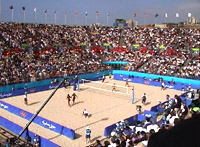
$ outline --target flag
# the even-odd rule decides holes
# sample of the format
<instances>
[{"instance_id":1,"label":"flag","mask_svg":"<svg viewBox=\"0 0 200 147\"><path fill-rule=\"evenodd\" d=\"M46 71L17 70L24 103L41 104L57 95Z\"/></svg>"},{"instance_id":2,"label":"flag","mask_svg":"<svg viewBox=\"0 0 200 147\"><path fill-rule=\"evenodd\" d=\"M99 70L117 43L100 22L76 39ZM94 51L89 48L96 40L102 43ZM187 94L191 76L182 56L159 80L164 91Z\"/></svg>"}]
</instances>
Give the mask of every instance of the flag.
<instances>
[{"instance_id":1,"label":"flag","mask_svg":"<svg viewBox=\"0 0 200 147\"><path fill-rule=\"evenodd\" d=\"M166 19L168 16L168 14L166 12L165 15Z\"/></svg>"},{"instance_id":2,"label":"flag","mask_svg":"<svg viewBox=\"0 0 200 147\"><path fill-rule=\"evenodd\" d=\"M99 14L98 10L97 12L96 10L96 16L100 15Z\"/></svg>"},{"instance_id":3,"label":"flag","mask_svg":"<svg viewBox=\"0 0 200 147\"><path fill-rule=\"evenodd\" d=\"M176 17L179 17L179 13L176 13Z\"/></svg>"},{"instance_id":4,"label":"flag","mask_svg":"<svg viewBox=\"0 0 200 147\"><path fill-rule=\"evenodd\" d=\"M159 15L160 14L155 14L155 17L158 17Z\"/></svg>"},{"instance_id":5,"label":"flag","mask_svg":"<svg viewBox=\"0 0 200 147\"><path fill-rule=\"evenodd\" d=\"M135 14L134 12L133 17L136 17L136 13Z\"/></svg>"},{"instance_id":6,"label":"flag","mask_svg":"<svg viewBox=\"0 0 200 147\"><path fill-rule=\"evenodd\" d=\"M76 9L75 14L76 15L78 15L78 11Z\"/></svg>"},{"instance_id":7,"label":"flag","mask_svg":"<svg viewBox=\"0 0 200 147\"><path fill-rule=\"evenodd\" d=\"M188 13L188 17L191 17L191 13Z\"/></svg>"},{"instance_id":8,"label":"flag","mask_svg":"<svg viewBox=\"0 0 200 147\"><path fill-rule=\"evenodd\" d=\"M23 5L22 10L25 11L25 7Z\"/></svg>"},{"instance_id":9,"label":"flag","mask_svg":"<svg viewBox=\"0 0 200 147\"><path fill-rule=\"evenodd\" d=\"M36 12L37 10L37 8L33 8L35 9L32 11Z\"/></svg>"},{"instance_id":10,"label":"flag","mask_svg":"<svg viewBox=\"0 0 200 147\"><path fill-rule=\"evenodd\" d=\"M86 10L85 14L87 17L88 14Z\"/></svg>"},{"instance_id":11,"label":"flag","mask_svg":"<svg viewBox=\"0 0 200 147\"><path fill-rule=\"evenodd\" d=\"M54 14L56 14L56 10L54 10Z\"/></svg>"},{"instance_id":12,"label":"flag","mask_svg":"<svg viewBox=\"0 0 200 147\"><path fill-rule=\"evenodd\" d=\"M146 11L144 15L146 18L147 14Z\"/></svg>"},{"instance_id":13,"label":"flag","mask_svg":"<svg viewBox=\"0 0 200 147\"><path fill-rule=\"evenodd\" d=\"M47 9L43 12L46 13L47 13Z\"/></svg>"},{"instance_id":14,"label":"flag","mask_svg":"<svg viewBox=\"0 0 200 147\"><path fill-rule=\"evenodd\" d=\"M9 8L12 10L13 8L12 4Z\"/></svg>"}]
</instances>

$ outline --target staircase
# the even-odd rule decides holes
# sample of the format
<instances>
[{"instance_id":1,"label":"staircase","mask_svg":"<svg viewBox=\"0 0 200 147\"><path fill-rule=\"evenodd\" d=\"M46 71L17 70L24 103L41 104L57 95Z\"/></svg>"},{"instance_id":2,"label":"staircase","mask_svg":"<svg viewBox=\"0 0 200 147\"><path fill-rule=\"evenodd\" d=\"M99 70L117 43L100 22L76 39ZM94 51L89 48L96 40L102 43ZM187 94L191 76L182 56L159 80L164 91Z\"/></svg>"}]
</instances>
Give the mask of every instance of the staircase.
<instances>
[{"instance_id":1,"label":"staircase","mask_svg":"<svg viewBox=\"0 0 200 147\"><path fill-rule=\"evenodd\" d=\"M178 73L180 73L182 69L190 63L193 59L194 58L190 58L186 60L181 67L182 68L178 68L180 69L176 72L175 76L178 76Z\"/></svg>"},{"instance_id":2,"label":"staircase","mask_svg":"<svg viewBox=\"0 0 200 147\"><path fill-rule=\"evenodd\" d=\"M119 46L122 46L124 41L123 36L125 32L124 32L123 28L121 28L120 37Z\"/></svg>"},{"instance_id":3,"label":"staircase","mask_svg":"<svg viewBox=\"0 0 200 147\"><path fill-rule=\"evenodd\" d=\"M136 71L139 71L139 69L145 67L149 61L150 63L152 59L153 60L156 56L157 55L154 55L150 57L147 61L142 63L139 67L136 68ZM157 54L160 56L164 50L160 50Z\"/></svg>"}]
</instances>

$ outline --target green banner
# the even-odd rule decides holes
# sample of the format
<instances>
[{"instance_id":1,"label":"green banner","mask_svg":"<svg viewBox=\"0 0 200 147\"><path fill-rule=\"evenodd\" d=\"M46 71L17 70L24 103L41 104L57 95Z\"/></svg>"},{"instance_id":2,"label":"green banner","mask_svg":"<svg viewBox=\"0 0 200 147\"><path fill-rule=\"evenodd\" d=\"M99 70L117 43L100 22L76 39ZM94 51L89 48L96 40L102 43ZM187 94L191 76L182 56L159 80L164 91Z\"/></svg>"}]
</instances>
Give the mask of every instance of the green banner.
<instances>
[{"instance_id":1,"label":"green banner","mask_svg":"<svg viewBox=\"0 0 200 147\"><path fill-rule=\"evenodd\" d=\"M110 44L109 43L105 43L102 45L106 46L110 46Z\"/></svg>"},{"instance_id":2,"label":"green banner","mask_svg":"<svg viewBox=\"0 0 200 147\"><path fill-rule=\"evenodd\" d=\"M139 47L139 44L134 44L131 46L135 47Z\"/></svg>"},{"instance_id":3,"label":"green banner","mask_svg":"<svg viewBox=\"0 0 200 147\"><path fill-rule=\"evenodd\" d=\"M165 49L166 47L162 45L158 47L160 48L158 49Z\"/></svg>"},{"instance_id":4,"label":"green banner","mask_svg":"<svg viewBox=\"0 0 200 147\"><path fill-rule=\"evenodd\" d=\"M61 45L57 43L53 45L55 46L53 47L59 47Z\"/></svg>"},{"instance_id":5,"label":"green banner","mask_svg":"<svg viewBox=\"0 0 200 147\"><path fill-rule=\"evenodd\" d=\"M199 48L192 48L193 51L199 51Z\"/></svg>"},{"instance_id":6,"label":"green banner","mask_svg":"<svg viewBox=\"0 0 200 147\"><path fill-rule=\"evenodd\" d=\"M27 47L31 46L27 43L22 44L23 47Z\"/></svg>"},{"instance_id":7,"label":"green banner","mask_svg":"<svg viewBox=\"0 0 200 147\"><path fill-rule=\"evenodd\" d=\"M86 43L81 43L80 46L86 46Z\"/></svg>"}]
</instances>

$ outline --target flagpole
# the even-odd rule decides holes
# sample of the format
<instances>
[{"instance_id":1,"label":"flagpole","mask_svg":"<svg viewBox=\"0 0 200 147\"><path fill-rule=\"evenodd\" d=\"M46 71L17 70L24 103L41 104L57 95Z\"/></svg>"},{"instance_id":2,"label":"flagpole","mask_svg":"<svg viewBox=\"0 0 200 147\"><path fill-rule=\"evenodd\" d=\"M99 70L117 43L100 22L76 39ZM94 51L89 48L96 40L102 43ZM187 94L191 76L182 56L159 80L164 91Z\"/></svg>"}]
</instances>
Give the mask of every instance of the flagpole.
<instances>
[{"instance_id":1,"label":"flagpole","mask_svg":"<svg viewBox=\"0 0 200 147\"><path fill-rule=\"evenodd\" d=\"M169 14L165 13L165 24L167 24L167 19L168 15Z\"/></svg>"},{"instance_id":2,"label":"flagpole","mask_svg":"<svg viewBox=\"0 0 200 147\"><path fill-rule=\"evenodd\" d=\"M45 14L45 20L47 24L47 11Z\"/></svg>"},{"instance_id":3,"label":"flagpole","mask_svg":"<svg viewBox=\"0 0 200 147\"><path fill-rule=\"evenodd\" d=\"M1 21L1 0L0 1L0 23Z\"/></svg>"},{"instance_id":4,"label":"flagpole","mask_svg":"<svg viewBox=\"0 0 200 147\"><path fill-rule=\"evenodd\" d=\"M65 15L64 22L66 26L66 12Z\"/></svg>"},{"instance_id":5,"label":"flagpole","mask_svg":"<svg viewBox=\"0 0 200 147\"><path fill-rule=\"evenodd\" d=\"M107 14L107 27L108 25L109 14Z\"/></svg>"},{"instance_id":6,"label":"flagpole","mask_svg":"<svg viewBox=\"0 0 200 147\"><path fill-rule=\"evenodd\" d=\"M36 11L36 10L34 11L35 15L35 23L37 18Z\"/></svg>"},{"instance_id":7,"label":"flagpole","mask_svg":"<svg viewBox=\"0 0 200 147\"><path fill-rule=\"evenodd\" d=\"M24 23L25 21L25 9L24 11Z\"/></svg>"},{"instance_id":8,"label":"flagpole","mask_svg":"<svg viewBox=\"0 0 200 147\"><path fill-rule=\"evenodd\" d=\"M12 23L14 19L14 18L13 14L14 15L13 9L11 10L12 16Z\"/></svg>"},{"instance_id":9,"label":"flagpole","mask_svg":"<svg viewBox=\"0 0 200 147\"><path fill-rule=\"evenodd\" d=\"M85 15L85 24L87 27L88 19L87 21L87 16L88 14L86 10Z\"/></svg>"},{"instance_id":10,"label":"flagpole","mask_svg":"<svg viewBox=\"0 0 200 147\"><path fill-rule=\"evenodd\" d=\"M77 10L74 12L75 16L75 25L77 25L77 19L78 11Z\"/></svg>"},{"instance_id":11,"label":"flagpole","mask_svg":"<svg viewBox=\"0 0 200 147\"><path fill-rule=\"evenodd\" d=\"M99 13L100 12L96 11L96 25L98 21L98 17Z\"/></svg>"},{"instance_id":12,"label":"flagpole","mask_svg":"<svg viewBox=\"0 0 200 147\"><path fill-rule=\"evenodd\" d=\"M87 17L88 13L86 11L85 13L85 24L87 27L88 22L87 18L88 19Z\"/></svg>"},{"instance_id":13,"label":"flagpole","mask_svg":"<svg viewBox=\"0 0 200 147\"><path fill-rule=\"evenodd\" d=\"M177 26L179 22L178 23L179 13L174 14L176 15L176 16Z\"/></svg>"},{"instance_id":14,"label":"flagpole","mask_svg":"<svg viewBox=\"0 0 200 147\"><path fill-rule=\"evenodd\" d=\"M55 16L55 25L56 23L56 13L54 14Z\"/></svg>"},{"instance_id":15,"label":"flagpole","mask_svg":"<svg viewBox=\"0 0 200 147\"><path fill-rule=\"evenodd\" d=\"M75 13L75 25L77 25L77 15Z\"/></svg>"},{"instance_id":16,"label":"flagpole","mask_svg":"<svg viewBox=\"0 0 200 147\"><path fill-rule=\"evenodd\" d=\"M85 24L87 27L87 14L85 17Z\"/></svg>"}]
</instances>

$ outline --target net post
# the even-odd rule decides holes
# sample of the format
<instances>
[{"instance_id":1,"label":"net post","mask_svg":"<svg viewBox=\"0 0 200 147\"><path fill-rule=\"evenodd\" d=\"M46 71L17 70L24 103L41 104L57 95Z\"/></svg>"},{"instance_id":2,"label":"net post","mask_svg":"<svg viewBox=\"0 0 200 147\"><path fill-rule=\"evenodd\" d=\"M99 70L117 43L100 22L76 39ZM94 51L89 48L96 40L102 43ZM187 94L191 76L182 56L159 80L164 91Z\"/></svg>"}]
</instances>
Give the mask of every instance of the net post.
<instances>
[{"instance_id":1,"label":"net post","mask_svg":"<svg viewBox=\"0 0 200 147\"><path fill-rule=\"evenodd\" d=\"M84 86L85 84L84 79L82 79L83 83Z\"/></svg>"}]
</instances>

